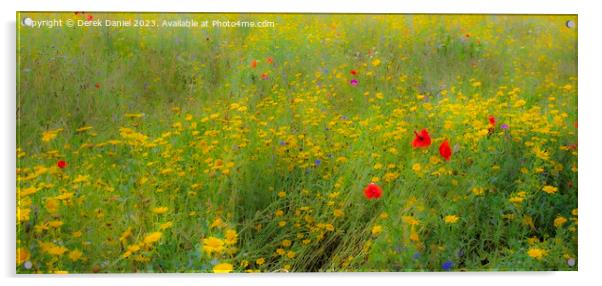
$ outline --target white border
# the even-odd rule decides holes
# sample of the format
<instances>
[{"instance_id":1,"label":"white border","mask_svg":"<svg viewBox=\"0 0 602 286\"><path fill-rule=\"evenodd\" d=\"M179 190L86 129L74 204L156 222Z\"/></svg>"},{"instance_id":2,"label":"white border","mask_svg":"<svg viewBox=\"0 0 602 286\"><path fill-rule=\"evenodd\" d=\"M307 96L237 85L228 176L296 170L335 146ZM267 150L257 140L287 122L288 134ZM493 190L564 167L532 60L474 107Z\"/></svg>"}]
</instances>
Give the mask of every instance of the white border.
<instances>
[{"instance_id":1,"label":"white border","mask_svg":"<svg viewBox=\"0 0 602 286\"><path fill-rule=\"evenodd\" d=\"M117 284L162 285L168 284L187 285L196 285L208 283L215 285L242 284L247 285L311 285L318 284L365 285L387 284L394 285L502 285L506 286L512 283L531 285L578 285L600 280L596 275L602 265L600 218L602 218L600 201L602 191L599 180L602 161L601 151L602 113L601 56L602 48L600 34L602 12L597 0L391 0L306 0L302 1L278 0L105 0L101 1L61 0L9 0L2 2L0 12L2 19L0 46L3 66L0 70L1 87L4 91L0 107L3 160L0 169L2 184L0 202L0 248L0 277L4 285L98 285ZM579 44L579 204L580 225L579 236L579 272L497 273L360 273L232 275L226 276L204 275L110 275L55 277L16 277L14 268L15 234L14 195L15 173L15 11L111 11L196 12L314 12L371 13L493 13L524 14L578 14Z\"/></svg>"}]
</instances>

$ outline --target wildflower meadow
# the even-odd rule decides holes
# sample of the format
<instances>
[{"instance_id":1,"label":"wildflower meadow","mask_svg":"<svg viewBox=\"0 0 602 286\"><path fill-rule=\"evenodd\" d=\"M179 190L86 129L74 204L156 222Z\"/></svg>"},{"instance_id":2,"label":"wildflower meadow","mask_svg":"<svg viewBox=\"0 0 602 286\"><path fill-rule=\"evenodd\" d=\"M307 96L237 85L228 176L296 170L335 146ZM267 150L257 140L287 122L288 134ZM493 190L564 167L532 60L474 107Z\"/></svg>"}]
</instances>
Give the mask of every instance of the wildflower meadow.
<instances>
[{"instance_id":1,"label":"wildflower meadow","mask_svg":"<svg viewBox=\"0 0 602 286\"><path fill-rule=\"evenodd\" d=\"M370 15L348 14L193 14L64 12L60 13L20 13L17 18L53 18L85 23L120 18L143 24L139 27L28 27L18 22L17 42L16 273L256 272L491 271L578 270L577 15ZM212 20L274 23L268 27L211 27ZM209 22L209 27L174 27L168 24L180 19Z\"/></svg>"}]
</instances>

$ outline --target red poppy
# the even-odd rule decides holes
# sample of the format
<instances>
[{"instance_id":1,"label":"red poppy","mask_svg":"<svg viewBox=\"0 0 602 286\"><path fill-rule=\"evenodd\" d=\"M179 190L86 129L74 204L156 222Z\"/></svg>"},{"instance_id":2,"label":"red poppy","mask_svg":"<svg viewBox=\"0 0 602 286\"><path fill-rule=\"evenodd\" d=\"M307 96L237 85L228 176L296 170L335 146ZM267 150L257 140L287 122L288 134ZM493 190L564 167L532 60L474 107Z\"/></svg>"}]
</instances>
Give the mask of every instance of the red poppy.
<instances>
[{"instance_id":1,"label":"red poppy","mask_svg":"<svg viewBox=\"0 0 602 286\"><path fill-rule=\"evenodd\" d=\"M448 140L444 140L440 146L439 149L440 155L446 160L450 160L452 153Z\"/></svg>"},{"instance_id":2,"label":"red poppy","mask_svg":"<svg viewBox=\"0 0 602 286\"><path fill-rule=\"evenodd\" d=\"M431 145L431 139L426 129L422 129L419 134L418 132L414 131L415 135L415 137L413 141L412 140L412 145L414 148L418 148L427 147Z\"/></svg>"},{"instance_id":3,"label":"red poppy","mask_svg":"<svg viewBox=\"0 0 602 286\"><path fill-rule=\"evenodd\" d=\"M97 89L100 88L100 84L98 83L96 83L95 86Z\"/></svg>"},{"instance_id":4,"label":"red poppy","mask_svg":"<svg viewBox=\"0 0 602 286\"><path fill-rule=\"evenodd\" d=\"M357 75L358 74L357 70L353 69L349 72L353 75Z\"/></svg>"},{"instance_id":5,"label":"red poppy","mask_svg":"<svg viewBox=\"0 0 602 286\"><path fill-rule=\"evenodd\" d=\"M268 56L267 61L269 64L273 64L273 58L271 57L269 57Z\"/></svg>"},{"instance_id":6,"label":"red poppy","mask_svg":"<svg viewBox=\"0 0 602 286\"><path fill-rule=\"evenodd\" d=\"M86 19L89 21L93 20L93 15L87 15Z\"/></svg>"},{"instance_id":7,"label":"red poppy","mask_svg":"<svg viewBox=\"0 0 602 286\"><path fill-rule=\"evenodd\" d=\"M252 60L251 65L252 68L256 68L257 64L257 61L256 60Z\"/></svg>"},{"instance_id":8,"label":"red poppy","mask_svg":"<svg viewBox=\"0 0 602 286\"><path fill-rule=\"evenodd\" d=\"M269 77L268 73L262 73L261 78L264 80L268 80L269 78Z\"/></svg>"},{"instance_id":9,"label":"red poppy","mask_svg":"<svg viewBox=\"0 0 602 286\"><path fill-rule=\"evenodd\" d=\"M496 122L496 120L494 116L490 115L488 118L490 125L491 125L495 126Z\"/></svg>"},{"instance_id":10,"label":"red poppy","mask_svg":"<svg viewBox=\"0 0 602 286\"><path fill-rule=\"evenodd\" d=\"M62 160L60 160L57 162L57 166L62 169L64 169L67 165L66 161Z\"/></svg>"},{"instance_id":11,"label":"red poppy","mask_svg":"<svg viewBox=\"0 0 602 286\"><path fill-rule=\"evenodd\" d=\"M367 199L376 199L380 198L382 194L382 190L379 186L374 183L370 183L364 190L364 194Z\"/></svg>"}]
</instances>

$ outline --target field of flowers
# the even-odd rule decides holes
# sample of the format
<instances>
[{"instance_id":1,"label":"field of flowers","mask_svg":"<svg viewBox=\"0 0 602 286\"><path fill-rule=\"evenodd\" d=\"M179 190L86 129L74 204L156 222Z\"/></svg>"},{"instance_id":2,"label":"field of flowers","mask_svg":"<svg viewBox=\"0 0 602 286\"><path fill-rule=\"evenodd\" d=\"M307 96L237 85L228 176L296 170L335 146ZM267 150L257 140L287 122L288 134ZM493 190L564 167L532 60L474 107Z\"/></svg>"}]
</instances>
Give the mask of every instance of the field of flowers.
<instances>
[{"instance_id":1,"label":"field of flowers","mask_svg":"<svg viewBox=\"0 0 602 286\"><path fill-rule=\"evenodd\" d=\"M18 26L17 169L16 273L197 272L417 271L577 270L577 41L576 16L431 15L109 14L80 12L52 14L24 13L20 17L90 20L120 17L131 19L222 19L276 22L275 28L66 28L40 29Z\"/></svg>"}]
</instances>

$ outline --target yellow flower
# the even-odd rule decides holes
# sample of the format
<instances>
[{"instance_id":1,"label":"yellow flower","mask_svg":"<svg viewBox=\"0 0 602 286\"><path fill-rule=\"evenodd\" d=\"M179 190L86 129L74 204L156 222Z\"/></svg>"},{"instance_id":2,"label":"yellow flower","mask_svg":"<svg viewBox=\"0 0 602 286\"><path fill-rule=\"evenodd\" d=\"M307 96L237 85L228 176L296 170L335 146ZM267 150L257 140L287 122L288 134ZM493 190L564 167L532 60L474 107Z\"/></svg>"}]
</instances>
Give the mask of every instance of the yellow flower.
<instances>
[{"instance_id":1,"label":"yellow flower","mask_svg":"<svg viewBox=\"0 0 602 286\"><path fill-rule=\"evenodd\" d=\"M538 147L535 147L533 150L534 154L539 158L545 161L547 161L549 158L549 153L547 151L543 150Z\"/></svg>"},{"instance_id":2,"label":"yellow flower","mask_svg":"<svg viewBox=\"0 0 602 286\"><path fill-rule=\"evenodd\" d=\"M213 253L221 253L224 247L224 242L220 239L212 236L205 239L203 239L203 251L207 252L210 256Z\"/></svg>"},{"instance_id":3,"label":"yellow flower","mask_svg":"<svg viewBox=\"0 0 602 286\"><path fill-rule=\"evenodd\" d=\"M89 176L80 175L76 175L78 176L74 179L73 183L75 184L80 183L84 183L89 181Z\"/></svg>"},{"instance_id":4,"label":"yellow flower","mask_svg":"<svg viewBox=\"0 0 602 286\"><path fill-rule=\"evenodd\" d=\"M124 115L126 116L124 117L129 118L140 118L144 117L144 114L143 113L139 113L133 114L129 113Z\"/></svg>"},{"instance_id":5,"label":"yellow flower","mask_svg":"<svg viewBox=\"0 0 602 286\"><path fill-rule=\"evenodd\" d=\"M30 258L30 252L26 249L21 247L16 249L16 261L17 265L20 265L26 261Z\"/></svg>"},{"instance_id":6,"label":"yellow flower","mask_svg":"<svg viewBox=\"0 0 602 286\"><path fill-rule=\"evenodd\" d=\"M477 136L482 137L483 137L489 134L489 130L487 129L482 129L477 132Z\"/></svg>"},{"instance_id":7,"label":"yellow flower","mask_svg":"<svg viewBox=\"0 0 602 286\"><path fill-rule=\"evenodd\" d=\"M517 204L521 203L525 200L524 199L523 197L511 197L509 200L509 202Z\"/></svg>"},{"instance_id":8,"label":"yellow flower","mask_svg":"<svg viewBox=\"0 0 602 286\"><path fill-rule=\"evenodd\" d=\"M56 138L58 134L59 133L63 130L61 127L60 129L50 130L43 132L42 137L42 141L47 142L49 142Z\"/></svg>"},{"instance_id":9,"label":"yellow flower","mask_svg":"<svg viewBox=\"0 0 602 286\"><path fill-rule=\"evenodd\" d=\"M534 247L531 248L530 247L527 253L530 257L540 260L546 255L546 251L542 249Z\"/></svg>"},{"instance_id":10,"label":"yellow flower","mask_svg":"<svg viewBox=\"0 0 602 286\"><path fill-rule=\"evenodd\" d=\"M168 208L166 207L156 207L152 209L152 212L156 214L163 214L167 212L168 210Z\"/></svg>"},{"instance_id":11,"label":"yellow flower","mask_svg":"<svg viewBox=\"0 0 602 286\"><path fill-rule=\"evenodd\" d=\"M414 225L412 225L411 228L410 233L410 237L409 237L411 241L418 242L420 240L419 237L419 236L416 230Z\"/></svg>"},{"instance_id":12,"label":"yellow flower","mask_svg":"<svg viewBox=\"0 0 602 286\"><path fill-rule=\"evenodd\" d=\"M130 226L129 228L120 235L119 241L123 242L124 241L129 237L132 235L132 230Z\"/></svg>"},{"instance_id":13,"label":"yellow flower","mask_svg":"<svg viewBox=\"0 0 602 286\"><path fill-rule=\"evenodd\" d=\"M259 258L254 262L258 265L263 265L265 263L265 259L262 257L263 258Z\"/></svg>"},{"instance_id":14,"label":"yellow flower","mask_svg":"<svg viewBox=\"0 0 602 286\"><path fill-rule=\"evenodd\" d=\"M402 216L402 221L409 225L413 225L411 226L418 225L419 223L419 221L413 217L411 216Z\"/></svg>"},{"instance_id":15,"label":"yellow flower","mask_svg":"<svg viewBox=\"0 0 602 286\"><path fill-rule=\"evenodd\" d=\"M26 209L22 208L17 208L17 221L20 222L29 221L30 217L31 209L27 208Z\"/></svg>"},{"instance_id":16,"label":"yellow flower","mask_svg":"<svg viewBox=\"0 0 602 286\"><path fill-rule=\"evenodd\" d=\"M384 220L388 218L389 216L387 212L382 212L379 216L380 219Z\"/></svg>"},{"instance_id":17,"label":"yellow flower","mask_svg":"<svg viewBox=\"0 0 602 286\"><path fill-rule=\"evenodd\" d=\"M53 220L55 221L51 221L47 224L50 224L48 225L54 228L58 228L63 225L63 222L59 220Z\"/></svg>"},{"instance_id":18,"label":"yellow flower","mask_svg":"<svg viewBox=\"0 0 602 286\"><path fill-rule=\"evenodd\" d=\"M221 263L214 266L213 271L215 273L228 273L233 271L233 267L232 264L228 263Z\"/></svg>"},{"instance_id":19,"label":"yellow flower","mask_svg":"<svg viewBox=\"0 0 602 286\"><path fill-rule=\"evenodd\" d=\"M335 217L341 217L345 214L344 213L343 211L339 209L335 209L333 213Z\"/></svg>"},{"instance_id":20,"label":"yellow flower","mask_svg":"<svg viewBox=\"0 0 602 286\"><path fill-rule=\"evenodd\" d=\"M381 61L379 59L375 59L372 61L372 65L375 66L376 66L380 65Z\"/></svg>"},{"instance_id":21,"label":"yellow flower","mask_svg":"<svg viewBox=\"0 0 602 286\"><path fill-rule=\"evenodd\" d=\"M219 227L223 227L224 225L224 224L221 218L217 218L212 222L211 227L212 228Z\"/></svg>"},{"instance_id":22,"label":"yellow flower","mask_svg":"<svg viewBox=\"0 0 602 286\"><path fill-rule=\"evenodd\" d=\"M288 251L287 253L287 257L290 259L294 258L296 255L294 251Z\"/></svg>"},{"instance_id":23,"label":"yellow flower","mask_svg":"<svg viewBox=\"0 0 602 286\"><path fill-rule=\"evenodd\" d=\"M82 257L83 253L80 250L76 249L74 250L72 250L68 255L69 259L73 261L77 261L78 260Z\"/></svg>"},{"instance_id":24,"label":"yellow flower","mask_svg":"<svg viewBox=\"0 0 602 286\"><path fill-rule=\"evenodd\" d=\"M543 187L542 190L543 191L549 194L556 193L558 191L557 187L547 185Z\"/></svg>"},{"instance_id":25,"label":"yellow flower","mask_svg":"<svg viewBox=\"0 0 602 286\"><path fill-rule=\"evenodd\" d=\"M476 196L479 196L484 194L485 192L484 188L480 188L476 187L472 189L472 193Z\"/></svg>"},{"instance_id":26,"label":"yellow flower","mask_svg":"<svg viewBox=\"0 0 602 286\"><path fill-rule=\"evenodd\" d=\"M146 236L145 235L144 242L146 244L152 244L158 241L162 237L162 233L160 232L154 232L152 233L151 233Z\"/></svg>"},{"instance_id":27,"label":"yellow flower","mask_svg":"<svg viewBox=\"0 0 602 286\"><path fill-rule=\"evenodd\" d=\"M567 222L567 219L565 217L561 216L557 217L554 221L554 226L557 228L561 227L561 226Z\"/></svg>"},{"instance_id":28,"label":"yellow flower","mask_svg":"<svg viewBox=\"0 0 602 286\"><path fill-rule=\"evenodd\" d=\"M55 198L63 201L71 199L73 197L74 193L70 192L66 192L59 195L55 197Z\"/></svg>"},{"instance_id":29,"label":"yellow flower","mask_svg":"<svg viewBox=\"0 0 602 286\"><path fill-rule=\"evenodd\" d=\"M371 231L372 235L376 236L380 234L382 232L383 228L381 225L377 225L373 226L373 227Z\"/></svg>"},{"instance_id":30,"label":"yellow flower","mask_svg":"<svg viewBox=\"0 0 602 286\"><path fill-rule=\"evenodd\" d=\"M59 256L63 255L68 249L66 247L55 245L53 245L48 248L47 252L52 255Z\"/></svg>"},{"instance_id":31,"label":"yellow flower","mask_svg":"<svg viewBox=\"0 0 602 286\"><path fill-rule=\"evenodd\" d=\"M444 217L444 222L448 224L452 224L457 223L457 222L459 219L459 217L455 215L448 215Z\"/></svg>"},{"instance_id":32,"label":"yellow flower","mask_svg":"<svg viewBox=\"0 0 602 286\"><path fill-rule=\"evenodd\" d=\"M526 103L526 101L521 99L519 100L518 100L514 103L514 107L518 108L524 106Z\"/></svg>"},{"instance_id":33,"label":"yellow flower","mask_svg":"<svg viewBox=\"0 0 602 286\"><path fill-rule=\"evenodd\" d=\"M399 175L397 173L393 172L388 172L383 176L383 180L388 183L393 181L399 177Z\"/></svg>"},{"instance_id":34,"label":"yellow flower","mask_svg":"<svg viewBox=\"0 0 602 286\"><path fill-rule=\"evenodd\" d=\"M237 232L234 230L227 230L225 234L225 242L227 245L231 245L236 244L238 236Z\"/></svg>"},{"instance_id":35,"label":"yellow flower","mask_svg":"<svg viewBox=\"0 0 602 286\"><path fill-rule=\"evenodd\" d=\"M163 223L159 225L159 228L162 230L164 230L172 227L173 224L170 220L169 222Z\"/></svg>"},{"instance_id":36,"label":"yellow flower","mask_svg":"<svg viewBox=\"0 0 602 286\"><path fill-rule=\"evenodd\" d=\"M127 258L133 254L134 253L139 251L140 250L140 246L138 244L128 245L126 252L123 254L123 258Z\"/></svg>"},{"instance_id":37,"label":"yellow flower","mask_svg":"<svg viewBox=\"0 0 602 286\"><path fill-rule=\"evenodd\" d=\"M415 163L414 165L413 163L412 169L416 172L420 172L421 168L421 165L419 163Z\"/></svg>"},{"instance_id":38,"label":"yellow flower","mask_svg":"<svg viewBox=\"0 0 602 286\"><path fill-rule=\"evenodd\" d=\"M83 132L90 130L94 127L91 126L86 126L76 129L76 132L80 133Z\"/></svg>"},{"instance_id":39,"label":"yellow flower","mask_svg":"<svg viewBox=\"0 0 602 286\"><path fill-rule=\"evenodd\" d=\"M59 203L60 201L54 198L47 198L45 202L45 206L49 213L55 213L58 211Z\"/></svg>"},{"instance_id":40,"label":"yellow flower","mask_svg":"<svg viewBox=\"0 0 602 286\"><path fill-rule=\"evenodd\" d=\"M535 236L528 238L527 241L529 245L532 245L536 243L540 242L539 238Z\"/></svg>"},{"instance_id":41,"label":"yellow flower","mask_svg":"<svg viewBox=\"0 0 602 286\"><path fill-rule=\"evenodd\" d=\"M291 246L292 243L291 240L286 239L284 240L283 240L281 244L283 245L281 246L287 247Z\"/></svg>"}]
</instances>

